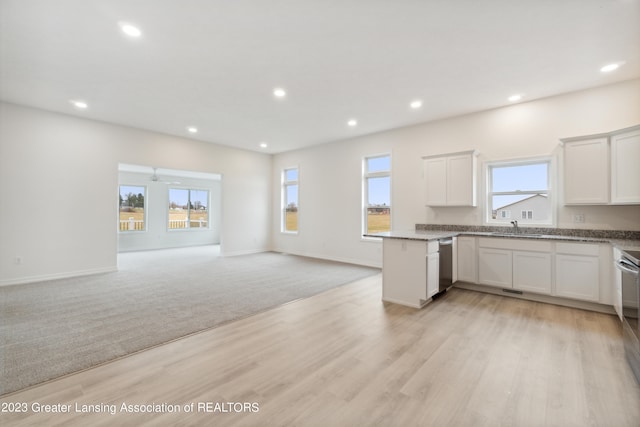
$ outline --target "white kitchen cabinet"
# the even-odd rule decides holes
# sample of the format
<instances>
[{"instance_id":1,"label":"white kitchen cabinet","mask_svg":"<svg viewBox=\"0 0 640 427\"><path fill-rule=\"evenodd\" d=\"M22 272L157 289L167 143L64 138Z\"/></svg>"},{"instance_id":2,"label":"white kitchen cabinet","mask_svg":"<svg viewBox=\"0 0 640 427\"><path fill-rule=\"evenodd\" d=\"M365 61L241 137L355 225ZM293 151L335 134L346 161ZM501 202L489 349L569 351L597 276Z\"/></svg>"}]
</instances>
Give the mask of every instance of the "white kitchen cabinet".
<instances>
[{"instance_id":1,"label":"white kitchen cabinet","mask_svg":"<svg viewBox=\"0 0 640 427\"><path fill-rule=\"evenodd\" d=\"M545 294L550 294L552 282L551 253L545 252L513 251L512 255L513 273L513 288L519 290Z\"/></svg>"},{"instance_id":2,"label":"white kitchen cabinet","mask_svg":"<svg viewBox=\"0 0 640 427\"><path fill-rule=\"evenodd\" d=\"M457 280L472 283L477 283L477 262L476 237L458 236L457 241Z\"/></svg>"},{"instance_id":3,"label":"white kitchen cabinet","mask_svg":"<svg viewBox=\"0 0 640 427\"><path fill-rule=\"evenodd\" d=\"M610 183L609 172L609 144L607 135L598 137L572 138L563 139L564 147L564 169L564 203L568 205L591 204L608 204Z\"/></svg>"},{"instance_id":4,"label":"white kitchen cabinet","mask_svg":"<svg viewBox=\"0 0 640 427\"><path fill-rule=\"evenodd\" d=\"M612 135L611 140L611 204L640 204L640 126L635 127Z\"/></svg>"},{"instance_id":5,"label":"white kitchen cabinet","mask_svg":"<svg viewBox=\"0 0 640 427\"><path fill-rule=\"evenodd\" d=\"M555 268L556 295L569 298L597 302L600 298L600 273L599 258L600 250L599 245L595 244L565 243L556 243Z\"/></svg>"},{"instance_id":6,"label":"white kitchen cabinet","mask_svg":"<svg viewBox=\"0 0 640 427\"><path fill-rule=\"evenodd\" d=\"M476 174L477 170L477 151L468 151L443 155L423 157L424 163L425 193L425 201L427 206L477 206L476 192L477 184Z\"/></svg>"},{"instance_id":7,"label":"white kitchen cabinet","mask_svg":"<svg viewBox=\"0 0 640 427\"><path fill-rule=\"evenodd\" d=\"M402 239L394 239L384 238L383 243L383 285L382 300L418 308L422 307L438 291L439 283L439 266L438 241L426 241Z\"/></svg>"},{"instance_id":8,"label":"white kitchen cabinet","mask_svg":"<svg viewBox=\"0 0 640 427\"><path fill-rule=\"evenodd\" d=\"M447 168L447 157L440 157L438 158L430 158L424 160L424 170L426 198L426 205L431 206L447 206L447 190L446 186Z\"/></svg>"},{"instance_id":9,"label":"white kitchen cabinet","mask_svg":"<svg viewBox=\"0 0 640 427\"><path fill-rule=\"evenodd\" d=\"M478 253L478 283L500 287L504 289L513 289L544 294L550 294L552 290L552 263L551 259L552 245L549 241L543 241L520 239L508 239L480 238Z\"/></svg>"},{"instance_id":10,"label":"white kitchen cabinet","mask_svg":"<svg viewBox=\"0 0 640 427\"><path fill-rule=\"evenodd\" d=\"M504 288L512 288L512 251L503 249L489 248L480 247L478 251L478 273L479 283Z\"/></svg>"},{"instance_id":11,"label":"white kitchen cabinet","mask_svg":"<svg viewBox=\"0 0 640 427\"><path fill-rule=\"evenodd\" d=\"M439 255L436 245L435 252L431 248L431 252L428 251L426 258L427 272L426 288L427 290L426 298L424 299L429 299L439 291Z\"/></svg>"}]
</instances>

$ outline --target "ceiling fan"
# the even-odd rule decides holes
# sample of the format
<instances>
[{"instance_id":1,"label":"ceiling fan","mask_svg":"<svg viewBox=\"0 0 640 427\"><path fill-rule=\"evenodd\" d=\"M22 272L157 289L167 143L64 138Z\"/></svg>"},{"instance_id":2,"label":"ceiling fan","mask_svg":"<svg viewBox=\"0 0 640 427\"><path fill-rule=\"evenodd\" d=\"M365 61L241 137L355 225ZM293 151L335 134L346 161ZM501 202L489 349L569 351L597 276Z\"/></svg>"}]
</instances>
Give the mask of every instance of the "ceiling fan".
<instances>
[{"instance_id":1,"label":"ceiling fan","mask_svg":"<svg viewBox=\"0 0 640 427\"><path fill-rule=\"evenodd\" d=\"M157 168L155 167L153 167L153 174L150 178L151 181L154 182L158 182L163 183L169 185L176 185L181 183L178 181L165 181L159 178L157 174Z\"/></svg>"}]
</instances>

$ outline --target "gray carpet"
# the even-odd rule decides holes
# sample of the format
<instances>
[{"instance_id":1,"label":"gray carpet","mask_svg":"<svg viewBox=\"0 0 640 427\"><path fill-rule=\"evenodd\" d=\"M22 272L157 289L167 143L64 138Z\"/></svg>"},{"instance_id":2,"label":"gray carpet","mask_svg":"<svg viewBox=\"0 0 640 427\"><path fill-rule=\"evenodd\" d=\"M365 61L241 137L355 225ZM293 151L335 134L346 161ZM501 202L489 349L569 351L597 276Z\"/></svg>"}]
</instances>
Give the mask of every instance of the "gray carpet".
<instances>
[{"instance_id":1,"label":"gray carpet","mask_svg":"<svg viewBox=\"0 0 640 427\"><path fill-rule=\"evenodd\" d=\"M120 254L119 272L15 286L0 287L0 395L99 364L122 356L273 307L378 273L379 269L275 253L265 253L233 257L217 257L216 246Z\"/></svg>"}]
</instances>

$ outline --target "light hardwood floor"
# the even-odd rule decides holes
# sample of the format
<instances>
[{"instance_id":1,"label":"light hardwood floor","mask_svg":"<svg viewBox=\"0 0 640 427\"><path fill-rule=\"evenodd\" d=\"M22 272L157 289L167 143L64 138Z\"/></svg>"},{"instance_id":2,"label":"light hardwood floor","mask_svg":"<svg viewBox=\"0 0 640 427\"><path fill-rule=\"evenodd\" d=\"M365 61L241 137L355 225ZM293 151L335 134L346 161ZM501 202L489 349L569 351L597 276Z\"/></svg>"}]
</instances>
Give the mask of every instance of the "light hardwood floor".
<instances>
[{"instance_id":1,"label":"light hardwood floor","mask_svg":"<svg viewBox=\"0 0 640 427\"><path fill-rule=\"evenodd\" d=\"M619 320L614 316L458 289L420 310L380 302L381 275L357 282L82 372L4 397L0 402L26 402L28 413L0 413L0 424L6 426L33 425L98 426L116 425L317 426L635 426L640 426L640 388L624 359ZM237 402L257 403L258 412L197 412L198 404ZM178 404L182 412L149 414L121 412L121 404ZM116 414L76 414L74 405L116 405ZM71 414L33 413L38 404L71 405ZM193 403L195 412L185 413L184 406Z\"/></svg>"}]
</instances>

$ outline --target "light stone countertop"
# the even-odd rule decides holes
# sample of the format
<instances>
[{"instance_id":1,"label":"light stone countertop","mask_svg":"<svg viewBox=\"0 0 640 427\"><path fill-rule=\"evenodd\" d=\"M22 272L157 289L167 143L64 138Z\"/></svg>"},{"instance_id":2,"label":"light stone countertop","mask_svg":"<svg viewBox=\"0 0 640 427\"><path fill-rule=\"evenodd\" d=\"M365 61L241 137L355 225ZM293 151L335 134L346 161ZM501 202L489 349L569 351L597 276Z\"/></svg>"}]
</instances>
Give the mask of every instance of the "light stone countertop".
<instances>
[{"instance_id":1,"label":"light stone countertop","mask_svg":"<svg viewBox=\"0 0 640 427\"><path fill-rule=\"evenodd\" d=\"M404 231L395 231L369 234L365 234L366 237L372 237L396 239L429 241L436 240L458 236L467 236L501 238L511 238L541 240L582 242L589 243L609 243L618 248L624 250L640 250L640 240L614 239L610 239L598 237L565 236L561 235L527 234L484 232L454 231L415 230L408 230Z\"/></svg>"}]
</instances>

